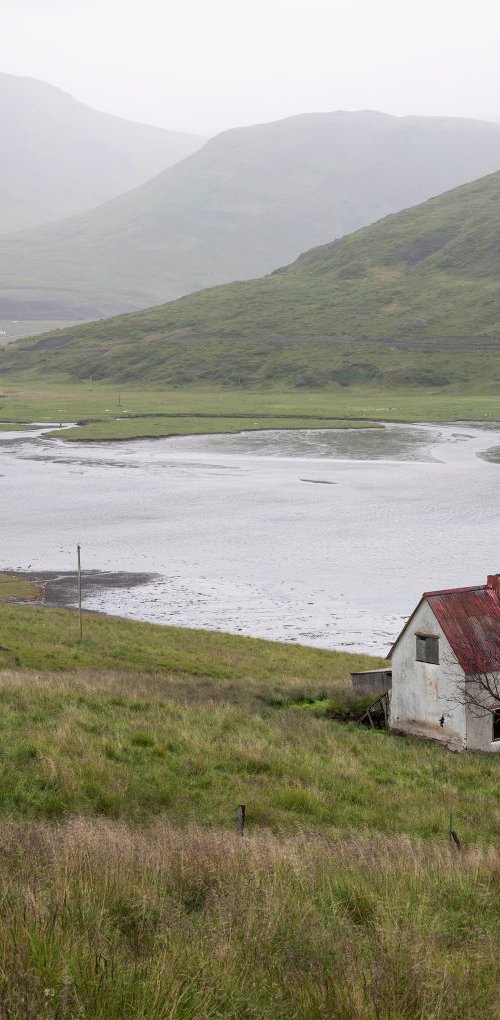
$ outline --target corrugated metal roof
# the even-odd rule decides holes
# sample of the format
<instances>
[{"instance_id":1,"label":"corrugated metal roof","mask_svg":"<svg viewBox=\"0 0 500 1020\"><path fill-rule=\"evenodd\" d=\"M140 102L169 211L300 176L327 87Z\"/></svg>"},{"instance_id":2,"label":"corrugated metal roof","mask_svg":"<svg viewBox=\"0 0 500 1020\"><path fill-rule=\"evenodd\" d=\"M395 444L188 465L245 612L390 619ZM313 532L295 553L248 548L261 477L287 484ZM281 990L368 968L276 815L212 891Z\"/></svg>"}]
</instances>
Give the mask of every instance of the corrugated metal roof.
<instances>
[{"instance_id":1,"label":"corrugated metal roof","mask_svg":"<svg viewBox=\"0 0 500 1020\"><path fill-rule=\"evenodd\" d=\"M427 601L444 633L459 663L466 674L500 671L500 601L499 580L497 575L490 575L486 585L449 589L424 593L422 598ZM390 656L415 615L418 606L407 622L390 651Z\"/></svg>"},{"instance_id":2,"label":"corrugated metal roof","mask_svg":"<svg viewBox=\"0 0 500 1020\"><path fill-rule=\"evenodd\" d=\"M450 645L459 663L466 674L495 671L500 670L500 605L498 588L484 585L472 588L453 589L424 594Z\"/></svg>"}]
</instances>

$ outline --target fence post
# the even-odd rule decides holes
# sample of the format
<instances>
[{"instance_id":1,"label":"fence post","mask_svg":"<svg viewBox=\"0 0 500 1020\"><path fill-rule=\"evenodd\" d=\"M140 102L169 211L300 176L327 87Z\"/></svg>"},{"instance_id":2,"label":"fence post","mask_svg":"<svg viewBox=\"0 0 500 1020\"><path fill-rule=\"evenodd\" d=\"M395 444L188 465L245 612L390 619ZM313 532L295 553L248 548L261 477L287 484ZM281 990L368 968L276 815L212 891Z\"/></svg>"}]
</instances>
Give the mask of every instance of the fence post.
<instances>
[{"instance_id":1,"label":"fence post","mask_svg":"<svg viewBox=\"0 0 500 1020\"><path fill-rule=\"evenodd\" d=\"M461 849L461 844L459 839L456 833L453 829L453 818L452 813L450 810L449 831L449 839L450 845L457 849Z\"/></svg>"},{"instance_id":2,"label":"fence post","mask_svg":"<svg viewBox=\"0 0 500 1020\"><path fill-rule=\"evenodd\" d=\"M245 821L246 813L246 805L238 805L237 828L238 834L242 837L244 834Z\"/></svg>"}]
</instances>

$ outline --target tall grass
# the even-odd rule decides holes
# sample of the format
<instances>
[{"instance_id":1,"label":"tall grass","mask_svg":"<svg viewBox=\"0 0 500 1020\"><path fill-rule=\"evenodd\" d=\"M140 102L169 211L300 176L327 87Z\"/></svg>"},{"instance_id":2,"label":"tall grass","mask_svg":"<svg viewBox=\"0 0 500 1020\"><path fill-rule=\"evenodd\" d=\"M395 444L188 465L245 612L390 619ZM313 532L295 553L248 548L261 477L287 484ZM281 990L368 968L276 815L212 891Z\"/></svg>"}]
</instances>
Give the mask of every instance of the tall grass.
<instances>
[{"instance_id":1,"label":"tall grass","mask_svg":"<svg viewBox=\"0 0 500 1020\"><path fill-rule=\"evenodd\" d=\"M316 1020L320 1018L391 1020L499 1017L497 994L500 980L500 934L498 926L500 860L497 853L475 851L461 857L402 838L337 842L326 837L279 839L266 833L240 839L225 832L174 828L161 821L143 832L110 822L77 818L54 827L43 824L3 826L0 832L0 1017L15 1020L37 1018L107 1020L206 1020L217 1017L262 1020Z\"/></svg>"}]
</instances>

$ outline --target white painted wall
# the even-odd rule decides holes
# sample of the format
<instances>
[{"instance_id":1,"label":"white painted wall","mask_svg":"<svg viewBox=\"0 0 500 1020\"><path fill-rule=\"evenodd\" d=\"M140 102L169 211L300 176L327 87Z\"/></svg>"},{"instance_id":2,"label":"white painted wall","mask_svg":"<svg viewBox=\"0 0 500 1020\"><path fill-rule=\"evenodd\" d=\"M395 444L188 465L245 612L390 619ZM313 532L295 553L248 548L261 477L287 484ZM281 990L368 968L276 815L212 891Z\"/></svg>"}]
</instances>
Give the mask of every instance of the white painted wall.
<instances>
[{"instance_id":1,"label":"white painted wall","mask_svg":"<svg viewBox=\"0 0 500 1020\"><path fill-rule=\"evenodd\" d=\"M457 691L464 675L441 628L427 601L423 600L406 630L396 646L392 658L392 689L390 715L391 728L438 739L457 751L467 746L466 708L457 702ZM439 637L439 665L416 661L416 633ZM444 715L444 723L441 727L439 720Z\"/></svg>"}]
</instances>

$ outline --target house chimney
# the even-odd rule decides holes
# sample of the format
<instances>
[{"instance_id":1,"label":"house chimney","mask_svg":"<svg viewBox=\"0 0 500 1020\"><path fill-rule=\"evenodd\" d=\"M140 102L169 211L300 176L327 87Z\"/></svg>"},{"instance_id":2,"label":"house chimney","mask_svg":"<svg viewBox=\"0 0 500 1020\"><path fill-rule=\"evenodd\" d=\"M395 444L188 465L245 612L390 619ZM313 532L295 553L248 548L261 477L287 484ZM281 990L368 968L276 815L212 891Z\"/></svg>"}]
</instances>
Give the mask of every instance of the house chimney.
<instances>
[{"instance_id":1,"label":"house chimney","mask_svg":"<svg viewBox=\"0 0 500 1020\"><path fill-rule=\"evenodd\" d=\"M492 575L487 575L487 588L493 591L497 599L500 597L499 583L500 579L500 575L496 574Z\"/></svg>"}]
</instances>

